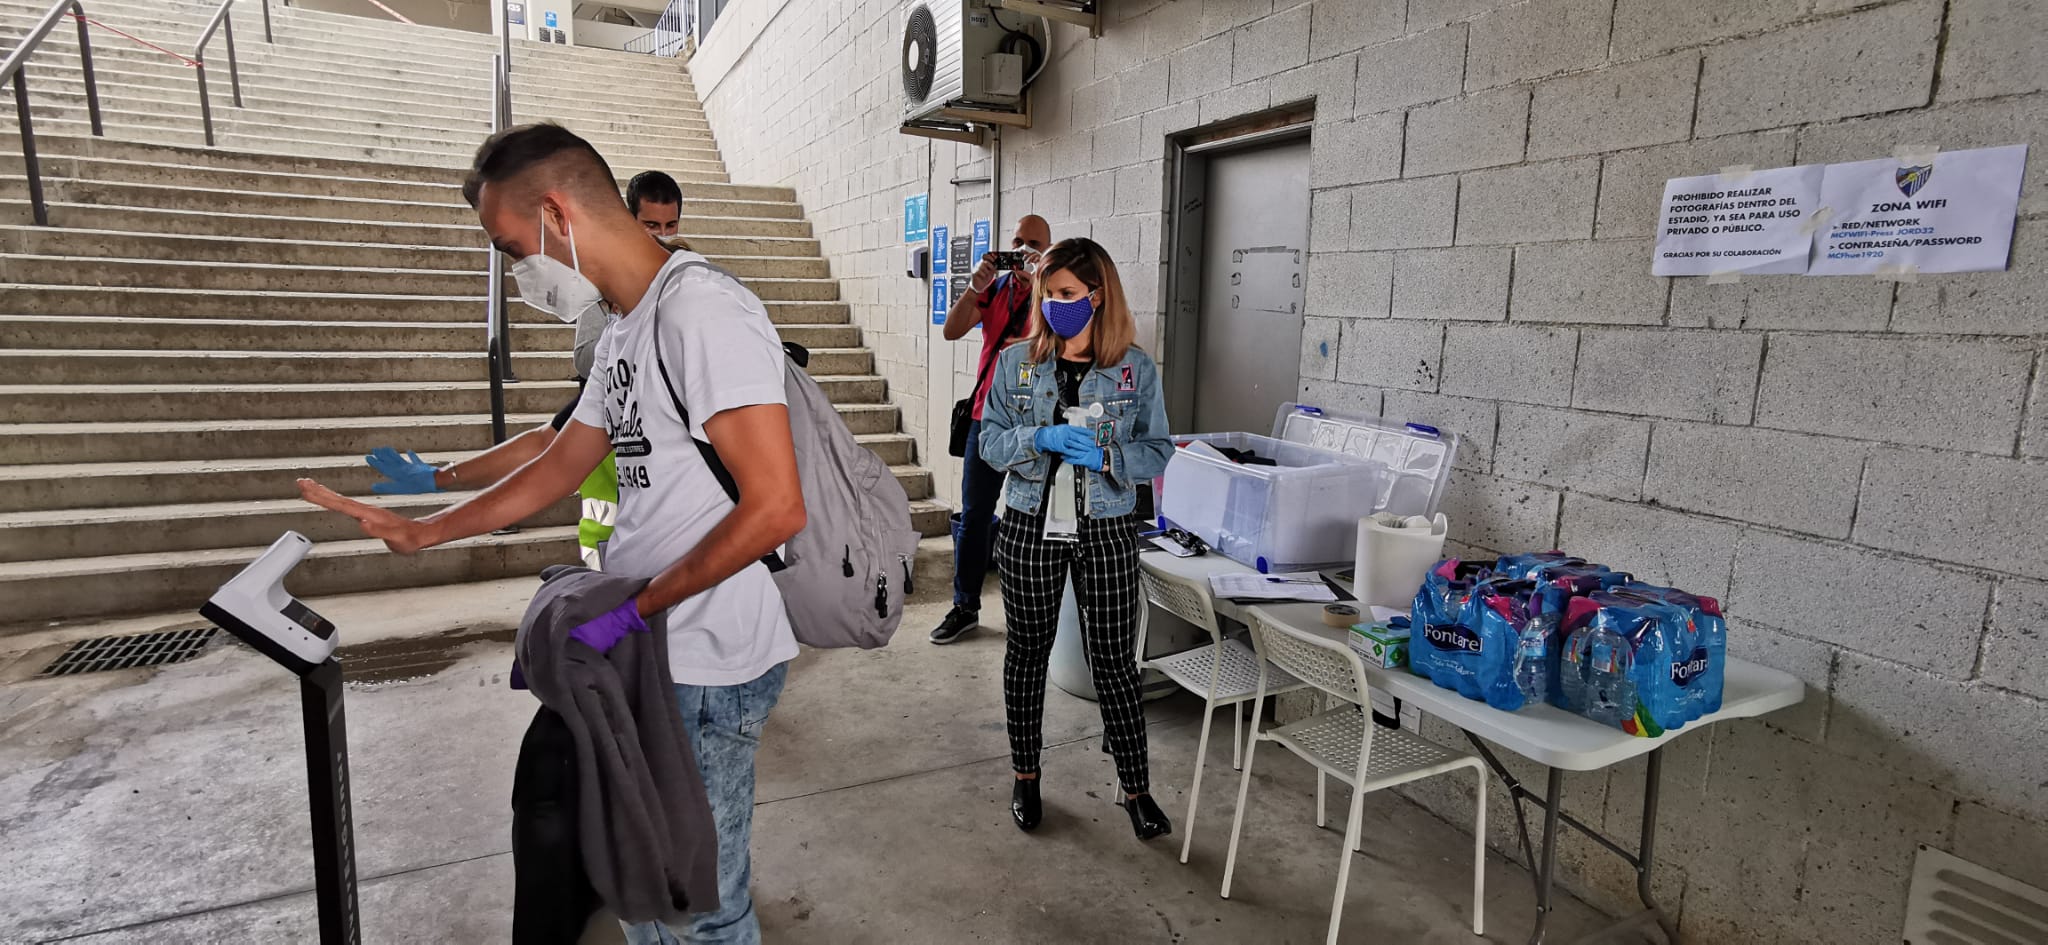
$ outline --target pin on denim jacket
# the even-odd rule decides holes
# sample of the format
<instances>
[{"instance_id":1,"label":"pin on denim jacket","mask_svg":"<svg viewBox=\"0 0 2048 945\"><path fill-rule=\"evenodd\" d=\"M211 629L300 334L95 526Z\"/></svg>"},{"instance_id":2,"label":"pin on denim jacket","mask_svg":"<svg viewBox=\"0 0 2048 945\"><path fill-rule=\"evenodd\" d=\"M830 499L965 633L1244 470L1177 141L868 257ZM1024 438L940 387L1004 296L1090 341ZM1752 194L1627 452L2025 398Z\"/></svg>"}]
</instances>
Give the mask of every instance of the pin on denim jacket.
<instances>
[{"instance_id":1,"label":"pin on denim jacket","mask_svg":"<svg viewBox=\"0 0 2048 945\"><path fill-rule=\"evenodd\" d=\"M1085 470L1086 516L1109 519L1129 514L1135 509L1136 487L1162 474L1173 452L1157 366L1149 355L1133 345L1117 365L1093 368L1083 377L1079 392L1079 405L1103 404L1104 416L1092 421L1096 442L1105 450L1106 470ZM1028 362L1030 344L1021 342L1007 347L997 359L981 423L980 457L990 465L1008 473L1003 497L1010 508L1036 515L1045 492L1047 479L1063 461L1058 454L1039 452L1033 441L1037 428L1065 422L1058 405L1059 396L1056 364Z\"/></svg>"}]
</instances>

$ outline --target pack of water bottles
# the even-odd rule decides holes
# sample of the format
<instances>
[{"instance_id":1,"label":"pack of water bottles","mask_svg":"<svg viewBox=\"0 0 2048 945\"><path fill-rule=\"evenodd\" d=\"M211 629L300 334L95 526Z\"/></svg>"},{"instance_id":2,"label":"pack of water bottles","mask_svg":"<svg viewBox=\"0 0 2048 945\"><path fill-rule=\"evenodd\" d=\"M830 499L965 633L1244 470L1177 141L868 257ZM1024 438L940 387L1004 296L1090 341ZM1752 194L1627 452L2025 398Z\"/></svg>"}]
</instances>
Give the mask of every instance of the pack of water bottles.
<instances>
[{"instance_id":1,"label":"pack of water bottles","mask_svg":"<svg viewBox=\"0 0 2048 945\"><path fill-rule=\"evenodd\" d=\"M1409 668L1439 686L1510 712L1522 707L1527 699L1516 680L1516 661L1522 629L1530 620L1528 608L1534 597L1516 596L1517 582L1496 578L1493 565L1448 559L1439 563L1424 580L1410 613Z\"/></svg>"},{"instance_id":2,"label":"pack of water bottles","mask_svg":"<svg viewBox=\"0 0 2048 945\"><path fill-rule=\"evenodd\" d=\"M1509 555L1490 563L1443 560L1425 579L1410 614L1414 635L1409 648L1410 669L1444 687L1508 712L1547 702L1637 735L1654 737L1719 709L1725 665L1726 628L1716 601L1672 589L1634 582L1629 574L1559 552Z\"/></svg>"},{"instance_id":3,"label":"pack of water bottles","mask_svg":"<svg viewBox=\"0 0 2048 945\"><path fill-rule=\"evenodd\" d=\"M1558 706L1640 737L1657 737L1721 708L1726 667L1726 624L1717 601L1670 588L1630 582L1570 600L1564 617L1558 662L1559 684L1551 699Z\"/></svg>"}]
</instances>

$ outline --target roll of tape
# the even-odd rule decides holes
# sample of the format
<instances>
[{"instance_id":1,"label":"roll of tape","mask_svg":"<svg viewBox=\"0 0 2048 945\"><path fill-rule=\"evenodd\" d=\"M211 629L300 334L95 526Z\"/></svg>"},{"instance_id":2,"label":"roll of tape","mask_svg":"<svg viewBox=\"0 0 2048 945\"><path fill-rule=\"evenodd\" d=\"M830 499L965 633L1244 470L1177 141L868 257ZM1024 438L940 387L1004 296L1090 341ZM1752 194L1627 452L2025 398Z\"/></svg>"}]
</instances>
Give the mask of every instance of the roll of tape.
<instances>
[{"instance_id":1,"label":"roll of tape","mask_svg":"<svg viewBox=\"0 0 2048 945\"><path fill-rule=\"evenodd\" d=\"M1322 618L1325 624L1332 627L1347 628L1358 622L1360 617L1360 611L1355 607L1343 604L1329 604L1324 607Z\"/></svg>"}]
</instances>

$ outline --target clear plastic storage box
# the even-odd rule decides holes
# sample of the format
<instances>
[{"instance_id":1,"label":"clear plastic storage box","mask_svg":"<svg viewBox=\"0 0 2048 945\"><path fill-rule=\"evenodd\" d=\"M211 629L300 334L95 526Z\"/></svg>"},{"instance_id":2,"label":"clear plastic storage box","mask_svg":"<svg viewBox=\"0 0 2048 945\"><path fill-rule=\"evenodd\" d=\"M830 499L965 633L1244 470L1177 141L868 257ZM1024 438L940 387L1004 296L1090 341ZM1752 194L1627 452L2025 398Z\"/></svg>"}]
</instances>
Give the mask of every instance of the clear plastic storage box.
<instances>
[{"instance_id":1,"label":"clear plastic storage box","mask_svg":"<svg viewBox=\"0 0 2048 945\"><path fill-rule=\"evenodd\" d=\"M1275 466L1245 465L1179 448L1170 460L1159 487L1159 512L1173 523L1196 534L1217 551L1243 564L1268 571L1294 571L1350 566L1354 555L1358 520L1381 510L1404 515L1435 515L1449 474L1459 437L1426 426L1369 418L1340 417L1308 405L1283 404L1271 437L1239 432L1173 437L1177 446L1199 441L1225 450L1249 450L1276 461Z\"/></svg>"}]
</instances>

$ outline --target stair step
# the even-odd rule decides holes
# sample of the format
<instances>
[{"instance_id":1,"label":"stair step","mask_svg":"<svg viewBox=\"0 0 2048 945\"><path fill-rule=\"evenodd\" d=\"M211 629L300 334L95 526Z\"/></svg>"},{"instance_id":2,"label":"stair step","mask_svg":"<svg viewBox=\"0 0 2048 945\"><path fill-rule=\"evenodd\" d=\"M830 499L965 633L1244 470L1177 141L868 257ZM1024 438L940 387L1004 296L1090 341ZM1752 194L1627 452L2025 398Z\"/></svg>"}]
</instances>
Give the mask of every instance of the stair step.
<instances>
[{"instance_id":1,"label":"stair step","mask_svg":"<svg viewBox=\"0 0 2048 945\"><path fill-rule=\"evenodd\" d=\"M249 215L268 215L401 223L427 223L451 226L476 226L474 211L459 203L421 203L409 200L224 189L49 177L43 179L46 201ZM0 180L0 197L21 200L26 194L26 180L11 175Z\"/></svg>"},{"instance_id":2,"label":"stair step","mask_svg":"<svg viewBox=\"0 0 2048 945\"><path fill-rule=\"evenodd\" d=\"M378 295L345 292L148 286L114 287L38 284L0 284L0 311L21 315L138 319L237 320L268 322L407 322L421 326L482 326L485 317L484 276L458 273L439 278L467 280L475 295ZM785 295L837 295L833 280L748 279L746 285L762 297L772 321L794 328L848 329L844 304L833 298L778 298ZM515 330L568 327L520 302L508 280L507 292ZM48 330L25 329L30 335L50 340L31 342L10 334L10 342L27 347L63 346L62 325L53 323ZM809 338L785 337L808 346L842 346L853 343L842 333L825 333ZM226 283L230 264L211 264L223 267L223 275L211 280ZM352 270L370 279L384 270ZM281 275L312 271L279 267Z\"/></svg>"},{"instance_id":3,"label":"stair step","mask_svg":"<svg viewBox=\"0 0 2048 945\"><path fill-rule=\"evenodd\" d=\"M397 350L411 352L469 352L483 349L482 305L476 305L476 317L467 322L427 323L255 320L76 315L61 317L0 315L0 336L16 347L47 350L164 349L208 348L226 352L281 351L346 352L360 350ZM871 374L873 356L862 348L832 348L803 341L814 337L806 328L828 331L844 326L787 326L778 333L811 349L814 374ZM566 324L514 324L512 334L514 363L538 353L568 353L574 333Z\"/></svg>"},{"instance_id":4,"label":"stair step","mask_svg":"<svg viewBox=\"0 0 2048 945\"><path fill-rule=\"evenodd\" d=\"M15 423L43 424L177 421L201 416L210 420L315 419L339 415L396 416L423 414L477 414L490 412L489 381L468 380L430 383L387 382L371 383L202 385L150 383L108 384L0 384L0 414ZM504 387L505 410L519 414L551 413L576 398L580 386L572 380L529 380Z\"/></svg>"},{"instance_id":5,"label":"stair step","mask_svg":"<svg viewBox=\"0 0 2048 945\"><path fill-rule=\"evenodd\" d=\"M380 120L392 113L389 100L348 95L345 90L266 88L259 93L245 88L245 102L273 110L332 115L338 118L368 121ZM118 73L100 73L96 68L96 81L103 108L138 110L155 107L197 107L196 89L189 83L164 86L144 77L132 77ZM487 134L490 121L487 103L435 104L413 99L405 104L405 115L415 123L430 123L447 128L478 128ZM33 103L84 107L85 101L83 87L44 84L35 88ZM689 126L688 130L709 133L708 126Z\"/></svg>"},{"instance_id":6,"label":"stair step","mask_svg":"<svg viewBox=\"0 0 2048 945\"><path fill-rule=\"evenodd\" d=\"M365 350L331 351L246 351L155 349L0 349L0 376L18 384L125 384L440 383L475 380L487 376L487 363L479 342L475 351L433 352ZM574 379L571 353L521 351L514 354L515 371L522 381L557 381Z\"/></svg>"},{"instance_id":7,"label":"stair step","mask_svg":"<svg viewBox=\"0 0 2048 945\"><path fill-rule=\"evenodd\" d=\"M489 443L489 415L441 416L334 417L279 420L201 420L31 424L0 424L0 464L54 464L251 458L344 453L368 443L405 442L418 451L474 448ZM891 466L909 462L910 440L892 432L857 435ZM524 429L550 420L553 412L507 415L508 429Z\"/></svg>"},{"instance_id":8,"label":"stair step","mask_svg":"<svg viewBox=\"0 0 2048 945\"><path fill-rule=\"evenodd\" d=\"M14 254L0 256L0 279L20 284L57 285L72 288L152 288L329 293L345 293L355 287L376 287L379 291L405 295L482 295L489 283L482 252L469 256L470 268L450 268L446 251L364 247L357 254L367 264L351 265L337 257L328 263L177 258L166 259ZM838 293L824 260L763 257L732 257L711 260L743 281L765 300L832 300ZM413 265L415 254L440 256L432 261L443 264L424 268ZM264 257L262 244L243 244L238 255ZM507 295L517 295L517 286L507 277Z\"/></svg>"},{"instance_id":9,"label":"stair step","mask_svg":"<svg viewBox=\"0 0 2048 945\"><path fill-rule=\"evenodd\" d=\"M913 500L910 505L912 528L927 539L950 534L949 517L952 509L942 504L928 500Z\"/></svg>"},{"instance_id":10,"label":"stair step","mask_svg":"<svg viewBox=\"0 0 2048 945\"><path fill-rule=\"evenodd\" d=\"M179 163L188 152L163 148L163 153L116 157L99 157L70 151L75 139L57 139L54 149L38 137L41 171L46 181L66 178L132 185L170 186L191 189L342 197L415 202L466 208L460 190L462 173L454 170L439 171L433 180L394 179L390 177L355 176L337 171L363 171L359 164L329 171L290 166L267 168L250 166ZM793 189L786 187L684 181L681 185L687 206L732 204L735 208L759 208L759 213L696 211L700 215L731 215L782 218L801 216L801 212L762 205L797 207ZM0 154L0 173L18 178L22 173L20 156ZM279 157L276 163L283 164L291 159Z\"/></svg>"},{"instance_id":11,"label":"stair step","mask_svg":"<svg viewBox=\"0 0 2048 945\"><path fill-rule=\"evenodd\" d=\"M0 599L8 600L8 619L20 623L124 614L196 610L216 589L264 550L268 543L239 548L49 560L0 564ZM301 598L531 576L548 565L575 562L578 556L574 525L529 529L508 536L482 536L423 551L398 563L381 543L370 539L319 543L292 573L292 591Z\"/></svg>"},{"instance_id":12,"label":"stair step","mask_svg":"<svg viewBox=\"0 0 2048 945\"><path fill-rule=\"evenodd\" d=\"M475 317L462 323L403 323L388 321L303 321L101 316L36 316L0 315L0 335L17 347L51 349L120 349L211 348L224 351L295 350L334 352L369 349L432 352L481 351L484 346L483 305L479 299L474 304ZM512 336L515 358L534 351L569 352L574 331L558 324L514 325Z\"/></svg>"},{"instance_id":13,"label":"stair step","mask_svg":"<svg viewBox=\"0 0 2048 945\"><path fill-rule=\"evenodd\" d=\"M45 180L74 179L137 186L176 187L201 190L291 194L310 197L336 197L415 202L467 208L460 193L460 174L448 174L436 182L348 176L291 169L274 170L182 164L166 160L101 158L39 149L40 170ZM20 178L23 166L18 155L0 156L0 173Z\"/></svg>"},{"instance_id":14,"label":"stair step","mask_svg":"<svg viewBox=\"0 0 2048 945\"><path fill-rule=\"evenodd\" d=\"M469 381L431 383L254 384L248 385L90 384L0 385L0 415L20 424L175 422L198 416L215 421L321 419L341 414L359 416L474 415L490 412L489 382ZM577 399L580 389L576 382L527 380L504 387L505 410L513 414L551 414ZM884 403L835 403L842 418L854 433L888 433L897 429L897 407Z\"/></svg>"},{"instance_id":15,"label":"stair step","mask_svg":"<svg viewBox=\"0 0 2048 945\"><path fill-rule=\"evenodd\" d=\"M367 496L381 477L367 466L361 454L318 457L291 457L219 460L0 466L0 514L53 510L118 509L125 507L297 499L296 479L313 478L345 495ZM890 468L912 500L928 498L932 493L931 472L920 467L899 464ZM437 464L461 461L477 454L477 450L419 451L422 460ZM363 451L382 445L414 450L411 441L400 439L360 446Z\"/></svg>"},{"instance_id":16,"label":"stair step","mask_svg":"<svg viewBox=\"0 0 2048 945\"><path fill-rule=\"evenodd\" d=\"M229 236L283 240L304 240L310 236L328 242L482 249L483 234L473 220L458 224L433 224L340 220L300 216L252 216L208 210L169 210L67 203L47 204L54 233L69 230L128 231L168 235ZM766 247L765 241L790 241L792 255L817 247L804 220L757 220L685 216L681 224L685 237L696 247L702 239L746 241ZM30 208L25 200L0 200L0 218L21 227L30 225ZM739 251L719 250L709 243L703 245L713 253Z\"/></svg>"},{"instance_id":17,"label":"stair step","mask_svg":"<svg viewBox=\"0 0 2048 945\"><path fill-rule=\"evenodd\" d=\"M304 175L401 180L442 184L459 183L460 172L451 177L451 169L445 166L396 164L342 159L337 157L284 154L272 151L251 152L170 145L96 137L87 134L61 135L37 128L39 153L173 164L190 167L204 167L299 173Z\"/></svg>"},{"instance_id":18,"label":"stair step","mask_svg":"<svg viewBox=\"0 0 2048 945\"><path fill-rule=\"evenodd\" d=\"M88 558L109 554L130 555L245 547L265 544L286 530L298 531L314 542L347 541L362 537L356 522L295 498L95 509L77 509L0 514L0 564ZM430 514L465 497L459 493L415 496L361 496L364 500L414 518ZM566 497L521 523L523 527L574 525L581 513L574 497Z\"/></svg>"}]
</instances>

